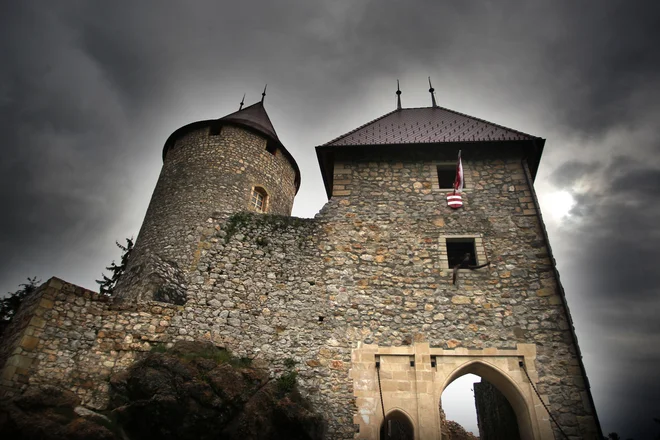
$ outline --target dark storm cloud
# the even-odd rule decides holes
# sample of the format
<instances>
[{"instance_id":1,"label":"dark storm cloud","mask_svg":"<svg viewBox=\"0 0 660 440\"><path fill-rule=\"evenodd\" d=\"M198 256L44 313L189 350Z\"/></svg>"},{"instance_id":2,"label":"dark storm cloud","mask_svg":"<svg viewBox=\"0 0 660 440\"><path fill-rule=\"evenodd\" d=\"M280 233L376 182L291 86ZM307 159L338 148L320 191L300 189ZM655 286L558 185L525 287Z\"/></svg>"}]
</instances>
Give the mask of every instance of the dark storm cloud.
<instances>
[{"instance_id":1,"label":"dark storm cloud","mask_svg":"<svg viewBox=\"0 0 660 440\"><path fill-rule=\"evenodd\" d=\"M325 200L312 147L393 109L395 78L402 78L404 106L428 105L425 77L432 75L440 104L549 138L536 187L547 185L572 192L578 203L572 212L573 220L562 223L553 242L571 305L588 359L602 420L606 430L619 430L623 437L636 435L629 420L642 424L653 415L640 402L657 401L658 388L640 383L657 369L660 341L657 318L660 277L654 263L660 260L658 218L659 175L657 125L660 113L660 57L655 42L660 40L660 5L656 2L495 1L459 2L348 1L283 1L109 2L3 2L0 6L0 125L3 135L0 169L0 293L14 288L28 276L59 275L90 288L103 267L119 254L113 240L136 234L160 168L160 147L174 129L191 121L221 116L235 110L243 92L248 92L247 103L258 99L263 83L269 82L268 109L279 134L302 168L303 184L295 204L297 210L311 216ZM635 381L625 383L619 371L634 371ZM620 409L636 408L635 418Z\"/></svg>"},{"instance_id":2,"label":"dark storm cloud","mask_svg":"<svg viewBox=\"0 0 660 440\"><path fill-rule=\"evenodd\" d=\"M660 272L657 265L660 260L660 204L660 167L653 166L652 161L643 162L634 157L616 156L604 164L567 161L552 174L552 180L569 189L575 182L590 182L589 190L579 189L573 194L577 203L569 223L565 226L565 246L572 247L570 277L580 280L580 286L572 289L578 302L585 305L580 312L598 341L602 368L606 373L592 381L597 398L601 393L611 395L600 406L601 416L606 416L605 422L617 427L622 435L637 438L649 438L654 428L651 418L656 416L648 409L660 407L660 384L648 378L655 376L660 362L660 321L657 314L660 309Z\"/></svg>"}]
</instances>

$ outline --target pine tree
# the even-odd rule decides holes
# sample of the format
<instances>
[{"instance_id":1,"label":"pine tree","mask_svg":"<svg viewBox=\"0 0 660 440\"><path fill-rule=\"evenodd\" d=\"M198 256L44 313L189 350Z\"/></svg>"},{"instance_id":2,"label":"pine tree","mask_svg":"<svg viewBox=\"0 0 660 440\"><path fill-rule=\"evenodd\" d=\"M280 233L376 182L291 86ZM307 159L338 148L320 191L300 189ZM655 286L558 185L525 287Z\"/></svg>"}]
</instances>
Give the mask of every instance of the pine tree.
<instances>
[{"instance_id":1,"label":"pine tree","mask_svg":"<svg viewBox=\"0 0 660 440\"><path fill-rule=\"evenodd\" d=\"M126 246L121 245L118 241L116 244L122 251L121 261L119 265L115 264L114 259L109 267L105 268L112 273L110 278L103 273L102 274L102 280L95 280L99 285L100 293L108 296L112 295L113 290L116 285L118 280L125 270L127 265L128 260L132 251L134 243L132 238L130 239L126 238Z\"/></svg>"},{"instance_id":2,"label":"pine tree","mask_svg":"<svg viewBox=\"0 0 660 440\"><path fill-rule=\"evenodd\" d=\"M0 299L0 336L2 334L13 318L22 302L26 296L35 291L41 282L36 276L31 278L27 277L28 283L19 284L20 289L15 292L11 293L7 297Z\"/></svg>"}]
</instances>

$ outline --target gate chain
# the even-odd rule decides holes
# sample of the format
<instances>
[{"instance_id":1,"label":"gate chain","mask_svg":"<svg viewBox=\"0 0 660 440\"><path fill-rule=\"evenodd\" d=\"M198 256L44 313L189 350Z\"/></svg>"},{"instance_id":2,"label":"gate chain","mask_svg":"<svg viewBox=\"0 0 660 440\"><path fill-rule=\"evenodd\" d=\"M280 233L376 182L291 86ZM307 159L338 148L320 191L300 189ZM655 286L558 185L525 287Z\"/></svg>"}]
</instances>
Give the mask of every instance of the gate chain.
<instances>
[{"instance_id":1,"label":"gate chain","mask_svg":"<svg viewBox=\"0 0 660 440\"><path fill-rule=\"evenodd\" d=\"M519 364L522 368L531 385L546 411L549 415L552 420L563 435L567 439L569 439L568 435L565 433L546 405L538 391L534 385L526 369L524 361L520 361Z\"/></svg>"}]
</instances>

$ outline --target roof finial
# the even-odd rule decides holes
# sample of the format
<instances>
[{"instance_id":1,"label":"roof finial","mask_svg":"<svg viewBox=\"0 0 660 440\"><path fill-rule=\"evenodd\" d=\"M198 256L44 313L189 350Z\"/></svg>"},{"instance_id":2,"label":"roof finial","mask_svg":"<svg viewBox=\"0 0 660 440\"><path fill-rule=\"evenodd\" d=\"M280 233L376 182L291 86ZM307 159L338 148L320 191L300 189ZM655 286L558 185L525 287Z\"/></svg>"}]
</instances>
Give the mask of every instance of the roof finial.
<instances>
[{"instance_id":1,"label":"roof finial","mask_svg":"<svg viewBox=\"0 0 660 440\"><path fill-rule=\"evenodd\" d=\"M261 103L263 103L266 95L267 83L264 88L264 92L263 90L262 95Z\"/></svg>"},{"instance_id":2,"label":"roof finial","mask_svg":"<svg viewBox=\"0 0 660 440\"><path fill-rule=\"evenodd\" d=\"M401 110L402 109L401 100L401 93L399 85L399 81L397 78L397 89L396 93L397 97L397 110Z\"/></svg>"},{"instance_id":3,"label":"roof finial","mask_svg":"<svg viewBox=\"0 0 660 440\"><path fill-rule=\"evenodd\" d=\"M434 93L435 91L431 83L430 76L428 78L430 88L429 89L430 94L431 92L432 100L432 106L433 108L437 107L437 105Z\"/></svg>"},{"instance_id":4,"label":"roof finial","mask_svg":"<svg viewBox=\"0 0 660 440\"><path fill-rule=\"evenodd\" d=\"M240 101L239 111L242 110L243 104L244 106L244 100L246 95L244 92L244 95L241 102Z\"/></svg>"}]
</instances>

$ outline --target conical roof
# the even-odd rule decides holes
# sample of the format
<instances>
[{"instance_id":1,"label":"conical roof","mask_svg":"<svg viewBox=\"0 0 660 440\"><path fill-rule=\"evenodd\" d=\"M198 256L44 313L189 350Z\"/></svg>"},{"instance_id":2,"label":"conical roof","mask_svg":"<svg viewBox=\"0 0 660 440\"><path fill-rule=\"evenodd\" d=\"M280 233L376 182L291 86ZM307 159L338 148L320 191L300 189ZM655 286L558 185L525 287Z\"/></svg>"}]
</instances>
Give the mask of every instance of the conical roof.
<instances>
[{"instance_id":1,"label":"conical roof","mask_svg":"<svg viewBox=\"0 0 660 440\"><path fill-rule=\"evenodd\" d=\"M233 123L251 128L265 135L281 144L270 119L264 107L263 102L260 101L252 105L233 113L219 119L220 123Z\"/></svg>"}]
</instances>

